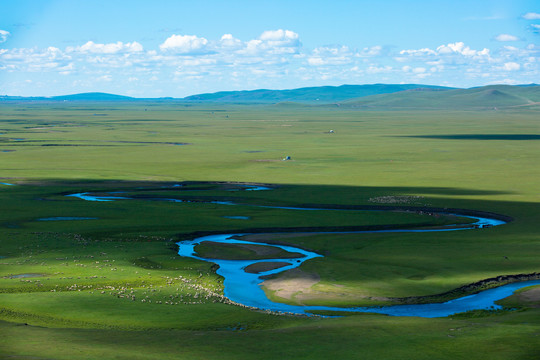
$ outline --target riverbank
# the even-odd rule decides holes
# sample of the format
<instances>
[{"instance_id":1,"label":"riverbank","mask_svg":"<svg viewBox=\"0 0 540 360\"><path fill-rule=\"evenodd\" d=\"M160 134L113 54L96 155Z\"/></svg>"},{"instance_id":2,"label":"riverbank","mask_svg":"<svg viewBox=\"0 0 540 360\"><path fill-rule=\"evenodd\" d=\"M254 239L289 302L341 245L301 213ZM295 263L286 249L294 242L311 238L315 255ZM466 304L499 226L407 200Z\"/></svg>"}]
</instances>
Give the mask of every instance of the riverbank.
<instances>
[{"instance_id":1,"label":"riverbank","mask_svg":"<svg viewBox=\"0 0 540 360\"><path fill-rule=\"evenodd\" d=\"M481 291L496 288L503 285L534 280L540 280L540 273L534 272L536 273L526 274L502 275L482 280L462 286L453 290L439 294L421 296L417 296L401 298L388 298L383 300L403 304L423 304L437 302L442 302L458 298L459 297L475 294Z\"/></svg>"},{"instance_id":2,"label":"riverbank","mask_svg":"<svg viewBox=\"0 0 540 360\"><path fill-rule=\"evenodd\" d=\"M384 306L376 308L341 308L329 306L302 306L279 303L272 301L262 292L258 281L283 271L297 268L305 261L321 255L305 250L296 248L302 255L287 262L280 258L275 258L271 266L265 266L267 271L245 271L261 263L268 264L268 261L242 259L232 260L230 256L225 260L214 258L206 260L217 264L217 274L224 276L225 295L232 301L248 307L275 312L307 314L311 311L326 311L371 312L402 316L416 316L431 317L446 316L461 312L498 307L494 302L510 294L507 289L515 289L537 283L529 281L531 277L540 278L540 274L526 275L500 276L464 286L442 294L429 296L413 297L397 300L400 302L413 305L400 305ZM205 260L196 250L200 244L220 244L246 246L272 246L268 243L255 243L240 239L234 234L220 234L207 236L177 243L179 247L178 255ZM452 224L449 229L439 228L420 231L427 232L456 231L468 229L479 229L486 225L490 227L504 224L502 220L474 217L476 221L472 226L466 226L459 228ZM471 291L476 291L473 295L464 296L441 304L438 300ZM516 286L503 286L491 290L477 291L481 288L491 287L503 281L510 284L521 282ZM295 253L294 247L280 245L273 245L280 249ZM392 230L396 232L408 232L421 230L410 230L405 228ZM269 280L269 289L280 280ZM388 230L379 230L361 233L370 233L384 232ZM315 281L306 287L314 286L319 281ZM397 299L383 299L376 300L395 301ZM282 284L273 290L279 290ZM275 266L278 261L282 263ZM298 283L295 286L298 291Z\"/></svg>"}]
</instances>

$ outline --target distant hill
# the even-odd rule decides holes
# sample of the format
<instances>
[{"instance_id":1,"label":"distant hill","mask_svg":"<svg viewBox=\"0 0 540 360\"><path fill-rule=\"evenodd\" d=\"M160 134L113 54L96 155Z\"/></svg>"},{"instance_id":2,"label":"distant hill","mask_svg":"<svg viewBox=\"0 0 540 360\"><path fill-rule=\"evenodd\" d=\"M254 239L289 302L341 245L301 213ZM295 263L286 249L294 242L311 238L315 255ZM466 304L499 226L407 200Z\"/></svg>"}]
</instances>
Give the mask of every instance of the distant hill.
<instances>
[{"instance_id":1,"label":"distant hill","mask_svg":"<svg viewBox=\"0 0 540 360\"><path fill-rule=\"evenodd\" d=\"M68 95L58 96L51 97L50 99L64 101L62 100L73 101L125 101L136 100L136 98L125 96L106 93L96 92L91 92L89 93L84 93Z\"/></svg>"},{"instance_id":2,"label":"distant hill","mask_svg":"<svg viewBox=\"0 0 540 360\"><path fill-rule=\"evenodd\" d=\"M540 86L536 85L519 86L501 85L493 85L466 89L456 89L435 92L418 90L414 91L405 91L389 94L376 95L349 100L333 104L337 106L351 108L374 109L470 109L503 108L523 106L540 106Z\"/></svg>"},{"instance_id":3,"label":"distant hill","mask_svg":"<svg viewBox=\"0 0 540 360\"><path fill-rule=\"evenodd\" d=\"M134 101L141 100L136 98L125 96L106 93L96 92L91 92L89 93L81 93L77 94L67 95L48 97L33 97L11 96L0 96L0 100L15 101L82 101Z\"/></svg>"},{"instance_id":4,"label":"distant hill","mask_svg":"<svg viewBox=\"0 0 540 360\"><path fill-rule=\"evenodd\" d=\"M437 90L448 90L453 89L447 87L412 84L373 84L371 85L352 85L332 86L310 87L286 90L270 90L264 89L245 91L227 91L194 95L186 97L182 100L201 102L242 103L272 103L289 102L312 103L320 103L320 104L343 101L349 99L381 94L385 94L398 92L406 90L422 89Z\"/></svg>"},{"instance_id":5,"label":"distant hill","mask_svg":"<svg viewBox=\"0 0 540 360\"><path fill-rule=\"evenodd\" d=\"M0 96L0 101L40 101L49 102L54 101L109 102L134 102L138 101L162 103L176 102L181 103L275 104L282 107L315 106L330 106L357 109L374 109L379 110L390 109L454 109L458 110L477 109L487 109L517 107L534 107L540 109L540 85L534 84L512 86L508 85L495 85L463 89L413 84L374 84L372 85L353 85L310 87L287 90L271 90L231 91L194 95L182 99L174 98L137 98L112 94L96 92L50 97L34 97Z\"/></svg>"}]
</instances>

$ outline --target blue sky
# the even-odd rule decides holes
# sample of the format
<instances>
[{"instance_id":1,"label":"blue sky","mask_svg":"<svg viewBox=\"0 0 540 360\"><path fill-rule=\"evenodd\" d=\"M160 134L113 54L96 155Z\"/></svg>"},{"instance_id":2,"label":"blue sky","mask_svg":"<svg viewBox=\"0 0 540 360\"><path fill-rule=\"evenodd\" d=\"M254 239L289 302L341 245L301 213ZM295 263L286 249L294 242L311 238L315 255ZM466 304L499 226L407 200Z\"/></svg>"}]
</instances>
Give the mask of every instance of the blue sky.
<instances>
[{"instance_id":1,"label":"blue sky","mask_svg":"<svg viewBox=\"0 0 540 360\"><path fill-rule=\"evenodd\" d=\"M445 0L355 0L310 0L148 1L92 1L0 0L0 94L32 96L48 96L83 92L98 91L141 97L182 96L206 92L263 88L284 89L308 86L381 83L416 83L468 87L497 83L508 84L540 83L540 3L536 0Z\"/></svg>"}]
</instances>

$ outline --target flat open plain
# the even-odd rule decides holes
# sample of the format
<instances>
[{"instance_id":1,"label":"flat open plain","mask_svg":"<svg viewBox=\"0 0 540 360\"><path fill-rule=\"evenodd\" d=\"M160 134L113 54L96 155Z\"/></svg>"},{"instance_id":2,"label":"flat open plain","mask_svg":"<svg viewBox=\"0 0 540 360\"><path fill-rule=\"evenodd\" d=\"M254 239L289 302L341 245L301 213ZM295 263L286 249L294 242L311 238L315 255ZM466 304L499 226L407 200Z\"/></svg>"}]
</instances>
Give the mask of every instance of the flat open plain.
<instances>
[{"instance_id":1,"label":"flat open plain","mask_svg":"<svg viewBox=\"0 0 540 360\"><path fill-rule=\"evenodd\" d=\"M279 315L236 306L223 296L223 282L211 263L178 256L176 241L214 233L266 233L252 237L308 249L325 256L306 261L299 269L276 275L265 288L271 300L302 305L361 306L401 303L403 299L443 294L437 300L449 300L448 292L463 286L503 275L539 273L540 149L538 111L531 107L502 110L375 111L294 105L209 105L177 103L68 102L0 103L0 320L0 356L7 358L80 359L110 358L123 359L308 359L457 359L532 359L540 353L540 317L538 289L525 289L500 303L508 307L498 311L479 311L435 319L407 318L368 314L331 318ZM508 224L491 228L432 233L305 234L311 230L337 231L371 227L434 228L470 220L452 216L431 216L428 208L451 208L500 214L512 219ZM225 257L275 256L269 249L253 247L229 247L208 243L199 252ZM304 211L275 207L299 207L334 205L338 210ZM340 210L339 207L398 207L401 211ZM68 194L89 193L114 201L86 201ZM249 184L262 185L270 189L251 191Z\"/></svg>"}]
</instances>

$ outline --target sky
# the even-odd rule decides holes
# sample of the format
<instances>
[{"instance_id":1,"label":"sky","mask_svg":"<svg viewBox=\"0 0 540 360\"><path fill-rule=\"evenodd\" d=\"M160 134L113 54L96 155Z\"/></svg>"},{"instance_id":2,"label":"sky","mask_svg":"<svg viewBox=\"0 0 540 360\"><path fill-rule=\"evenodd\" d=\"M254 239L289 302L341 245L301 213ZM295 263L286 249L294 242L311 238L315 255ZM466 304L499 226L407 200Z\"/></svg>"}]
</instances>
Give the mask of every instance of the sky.
<instances>
[{"instance_id":1,"label":"sky","mask_svg":"<svg viewBox=\"0 0 540 360\"><path fill-rule=\"evenodd\" d=\"M49 96L89 92L104 92L139 97L179 97L217 91L264 89L288 89L312 86L385 83L390 84L408 83L453 86L466 88L491 84L519 84L540 83L540 0L227 0L126 1L114 0L0 0L0 95Z\"/></svg>"}]
</instances>

